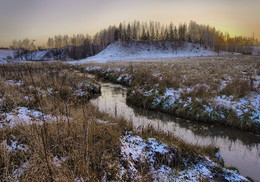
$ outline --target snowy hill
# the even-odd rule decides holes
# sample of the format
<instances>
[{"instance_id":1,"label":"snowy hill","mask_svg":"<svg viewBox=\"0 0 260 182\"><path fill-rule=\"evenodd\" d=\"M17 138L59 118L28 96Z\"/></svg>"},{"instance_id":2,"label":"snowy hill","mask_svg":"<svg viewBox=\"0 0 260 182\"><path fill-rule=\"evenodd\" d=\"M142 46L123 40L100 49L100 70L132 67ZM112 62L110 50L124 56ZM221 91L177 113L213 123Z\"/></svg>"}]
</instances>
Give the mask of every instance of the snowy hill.
<instances>
[{"instance_id":1,"label":"snowy hill","mask_svg":"<svg viewBox=\"0 0 260 182\"><path fill-rule=\"evenodd\" d=\"M177 47L174 43L166 42L127 42L129 43L123 42L115 42L110 44L107 48L98 54L94 56L82 60L77 62L78 63L90 62L91 61L102 62L122 60L130 60L146 58L158 58L177 57L200 56L210 56L217 55L217 53L201 46L197 44L188 43L186 42L183 47Z\"/></svg>"},{"instance_id":2,"label":"snowy hill","mask_svg":"<svg viewBox=\"0 0 260 182\"><path fill-rule=\"evenodd\" d=\"M7 62L3 59L7 59L9 58L26 61L27 60L56 60L65 59L68 57L65 53L65 51L61 49L61 50L52 49L42 50L33 51L18 57L15 57L15 50L5 49L0 49L0 61L3 62Z\"/></svg>"},{"instance_id":3,"label":"snowy hill","mask_svg":"<svg viewBox=\"0 0 260 182\"><path fill-rule=\"evenodd\" d=\"M46 59L45 56L47 54L48 50L38 50L40 51L36 51L29 53L26 55L20 57L21 60L28 60L26 59L33 60L44 60Z\"/></svg>"},{"instance_id":4,"label":"snowy hill","mask_svg":"<svg viewBox=\"0 0 260 182\"><path fill-rule=\"evenodd\" d=\"M68 55L67 55L65 50L63 49L45 49L47 50L43 50L33 51L19 57L16 59L23 60L30 60L35 61L42 60L46 61L57 60L61 60L68 59Z\"/></svg>"}]
</instances>

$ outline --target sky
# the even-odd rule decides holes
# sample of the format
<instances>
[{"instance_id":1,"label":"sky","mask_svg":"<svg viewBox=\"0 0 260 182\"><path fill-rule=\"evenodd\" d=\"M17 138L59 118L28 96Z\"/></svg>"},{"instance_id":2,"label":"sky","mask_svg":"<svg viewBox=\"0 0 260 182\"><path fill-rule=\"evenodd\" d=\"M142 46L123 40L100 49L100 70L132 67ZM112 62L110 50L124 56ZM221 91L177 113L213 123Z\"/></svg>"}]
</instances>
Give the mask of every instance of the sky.
<instances>
[{"instance_id":1,"label":"sky","mask_svg":"<svg viewBox=\"0 0 260 182\"><path fill-rule=\"evenodd\" d=\"M198 23L211 25L224 32L229 32L232 36L236 35L251 36L253 35L260 40L260 0L0 0L0 47L9 46L12 40L18 40L27 38L36 40L36 44L40 45L47 40L48 37L60 34L62 35L66 34L71 35L80 33L93 35L98 31L111 25L117 25L121 22L125 21L127 22L135 20L146 21L152 20L167 24L172 22L176 25L193 20Z\"/></svg>"}]
</instances>

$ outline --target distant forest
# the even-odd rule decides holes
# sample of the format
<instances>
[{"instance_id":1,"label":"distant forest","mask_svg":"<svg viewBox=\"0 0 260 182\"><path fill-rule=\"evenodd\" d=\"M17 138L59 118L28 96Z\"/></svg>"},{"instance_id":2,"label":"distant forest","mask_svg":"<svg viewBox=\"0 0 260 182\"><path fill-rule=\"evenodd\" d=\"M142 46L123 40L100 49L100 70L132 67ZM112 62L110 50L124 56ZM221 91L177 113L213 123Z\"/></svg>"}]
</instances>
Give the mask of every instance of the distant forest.
<instances>
[{"instance_id":1,"label":"distant forest","mask_svg":"<svg viewBox=\"0 0 260 182\"><path fill-rule=\"evenodd\" d=\"M96 54L103 50L111 43L118 41L126 42L135 41L143 41L150 42L154 41L167 42L173 42L174 48L176 49L183 46L184 42L197 43L217 52L220 51L234 52L245 53L250 52L250 46L260 44L258 40L254 36L250 37L238 36L232 37L226 32L224 33L211 26L199 24L194 21L190 21L188 25L186 23L182 23L177 26L172 23L168 25L163 25L159 22L152 21L148 22L133 21L128 23L121 23L117 26L111 26L98 32L94 36L79 34L71 36L65 35L56 35L53 37L49 37L44 46L35 46L35 40L26 39L22 40L13 40L9 48L16 49L16 57L26 54L31 51L47 49L51 49L56 54L62 54L66 53L67 56L72 59L82 59Z\"/></svg>"}]
</instances>

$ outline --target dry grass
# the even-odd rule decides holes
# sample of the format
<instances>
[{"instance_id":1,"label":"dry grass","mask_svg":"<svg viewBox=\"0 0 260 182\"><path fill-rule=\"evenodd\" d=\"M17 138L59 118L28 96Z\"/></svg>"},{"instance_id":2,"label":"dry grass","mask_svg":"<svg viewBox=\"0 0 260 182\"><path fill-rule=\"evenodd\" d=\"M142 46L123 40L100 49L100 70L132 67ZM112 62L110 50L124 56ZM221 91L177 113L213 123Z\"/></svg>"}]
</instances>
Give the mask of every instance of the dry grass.
<instances>
[{"instance_id":1,"label":"dry grass","mask_svg":"<svg viewBox=\"0 0 260 182\"><path fill-rule=\"evenodd\" d=\"M0 150L0 178L4 181L15 181L18 179L21 181L74 181L75 178L81 178L85 181L99 181L105 174L110 181L116 177L120 156L120 137L125 129L126 125L124 119L115 119L97 111L97 109L87 103L88 99L100 93L100 90L91 89L85 88L88 95L84 96L78 96L74 94L78 84L86 81L90 84L93 82L70 67L62 64L33 63L33 64L0 65L1 85L0 95L2 100L0 112L4 113L9 112L18 107L25 107L43 112L43 125L20 125L13 128L4 128L0 129L0 144L4 141L10 145L15 141L28 147L28 151L14 150L9 151L2 143ZM25 162L29 163L20 175L14 173L15 170L22 166ZM118 124L98 124L97 119L102 119L108 121L116 122ZM66 160L60 163L60 165L55 165L54 157L60 159L66 156ZM56 118L55 121L48 121L44 115L49 114ZM11 82L7 80L14 80Z\"/></svg>"},{"instance_id":2,"label":"dry grass","mask_svg":"<svg viewBox=\"0 0 260 182\"><path fill-rule=\"evenodd\" d=\"M19 151L20 150L8 152L6 148L1 148L0 156L1 166L1 179L8 180L15 179L12 172L26 162L30 163L27 167L19 178L22 181L48 181L52 180L57 181L74 181L75 178L82 177L87 181L97 181L103 177L105 173L109 173L108 177L112 179L116 176L119 163L120 145L120 137L122 134L124 128L120 125L120 121L113 120L111 121L119 123L115 125L106 125L97 123L95 118L109 118L98 112L91 106L88 105L83 107L71 109L71 122L69 123L63 120L59 120L56 122L46 124L46 135L43 134L44 130L43 126L37 125L18 126L10 130L1 130L0 135L1 140L7 140L9 143L13 138L20 143L25 144L29 149L27 152ZM59 158L66 157L66 161L62 162L60 166L55 165L54 160L55 156ZM44 146L42 142L42 136L44 136ZM46 163L45 157L47 157L47 161ZM44 154L45 149L47 153Z\"/></svg>"},{"instance_id":3,"label":"dry grass","mask_svg":"<svg viewBox=\"0 0 260 182\"><path fill-rule=\"evenodd\" d=\"M163 58L162 61L158 60L138 62L114 62L103 64L90 63L82 66L83 70L86 66L93 67L99 66L101 69L95 69L88 71L97 75L102 79L126 85L130 88L128 94L127 101L132 104L150 109L158 109L164 112L168 112L177 116L198 121L211 121L259 133L260 131L259 124L253 122L249 118L252 113L246 113L242 116L238 116L236 112L224 107L217 107L210 113L205 112L205 106L215 107L219 95L220 96L232 96L232 101L239 101L239 99L244 98L252 94L256 95L260 94L260 58L256 56L213 56L209 57L180 58L176 59L170 58ZM153 106L153 101L165 92L167 88L182 89L180 99L183 101L191 100L191 104L187 107L180 104L169 109L165 109L160 105ZM123 80L125 79L118 80L122 75L130 75L131 79ZM143 95L152 92L151 96L145 96Z\"/></svg>"},{"instance_id":4,"label":"dry grass","mask_svg":"<svg viewBox=\"0 0 260 182\"><path fill-rule=\"evenodd\" d=\"M63 108L68 104L73 104L77 105L80 103L79 100L83 102L100 93L100 90L95 88L95 84L89 79L84 75L78 74L78 72L73 71L74 69L66 65L56 63L52 64L44 63L33 63L31 64L22 64L4 65L0 65L1 84L0 95L3 101L2 108L7 111L18 106L23 106L35 109L40 109L40 105L45 112L52 112L49 114L55 114L55 111L59 112L67 110ZM78 90L86 92L84 95L77 95L75 94ZM93 88L86 86L88 84L94 85ZM62 108L56 106L58 102L61 106L62 104ZM11 85L7 80L12 80ZM26 95L27 99L23 99Z\"/></svg>"},{"instance_id":5,"label":"dry grass","mask_svg":"<svg viewBox=\"0 0 260 182\"><path fill-rule=\"evenodd\" d=\"M209 88L208 93L218 94L222 93L229 94L239 97L245 96L249 92L253 90L260 91L260 85L255 83L255 76L260 76L260 58L251 56L221 56L217 57L205 57L185 58L170 61L170 58L163 58L164 61L157 60L152 62L147 61L143 62L113 62L105 64L100 64L90 63L82 67L91 66L100 66L103 68L123 68L124 70L119 73L134 74L134 81L131 85L145 85L143 84L152 85L159 84L161 88L184 88L193 86L199 83L202 87L208 84ZM205 96L205 92L201 92L201 94ZM233 87L234 84L238 85L237 87ZM224 86L224 81L228 85Z\"/></svg>"},{"instance_id":6,"label":"dry grass","mask_svg":"<svg viewBox=\"0 0 260 182\"><path fill-rule=\"evenodd\" d=\"M1 108L0 113L7 113L18 107L26 107L30 109L39 110L44 114L41 117L43 124L22 125L18 125L13 128L0 128L0 180L5 181L73 181L77 178L83 181L100 181L105 175L107 180L117 180L117 175L119 171L118 165L122 162L120 157L120 136L127 130L131 130L131 125L127 124L123 118L113 118L99 111L88 103L88 99L100 93L98 89L79 88L79 83L86 81L90 84L94 82L88 79L85 74L81 74L73 67L66 65L55 63L51 64L45 63L35 63L31 64L0 65L0 87ZM170 137L162 133L157 133L151 128L140 134L144 137L155 137L171 145L177 146L181 158L187 157L191 160L196 158L197 154L203 154L211 156L217 151L213 146L205 147L199 147L187 144L179 139L174 137ZM2 143L6 142L10 146L14 141L27 147L27 151L16 149L10 150ZM138 72L137 69L144 69L136 62L137 66L130 64L129 68L129 72ZM78 96L74 94L77 89L85 89L87 95L82 96ZM44 116L51 115L56 119L50 121ZM140 171L145 175L147 169L143 165ZM147 76L150 72L140 72L141 77ZM97 121L102 119L109 122L106 124L102 124ZM148 80L152 83L156 83L159 80ZM167 85L173 83L169 78ZM149 182L150 177L142 179ZM26 164L24 170L20 167ZM23 171L18 173L17 168ZM132 83L136 86L138 83ZM14 80L11 82L6 80Z\"/></svg>"}]
</instances>

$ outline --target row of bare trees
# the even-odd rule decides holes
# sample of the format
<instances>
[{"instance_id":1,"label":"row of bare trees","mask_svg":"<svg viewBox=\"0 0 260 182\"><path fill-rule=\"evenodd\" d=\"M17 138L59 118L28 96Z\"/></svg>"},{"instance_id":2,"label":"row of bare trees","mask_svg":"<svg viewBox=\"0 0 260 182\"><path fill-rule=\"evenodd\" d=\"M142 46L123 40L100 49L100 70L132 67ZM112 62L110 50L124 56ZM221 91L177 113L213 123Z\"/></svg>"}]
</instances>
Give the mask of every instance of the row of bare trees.
<instances>
[{"instance_id":1,"label":"row of bare trees","mask_svg":"<svg viewBox=\"0 0 260 182\"><path fill-rule=\"evenodd\" d=\"M27 38L23 39L25 40L13 40L10 47L11 47L11 48L16 50L16 56L25 55L27 55L28 52L36 50L36 48L35 43L34 45L35 40L31 40Z\"/></svg>"},{"instance_id":2,"label":"row of bare trees","mask_svg":"<svg viewBox=\"0 0 260 182\"><path fill-rule=\"evenodd\" d=\"M38 47L38 49L51 49L57 54L65 53L69 58L76 59L81 59L90 56L92 56L103 50L106 46L115 41L121 41L125 42L134 41L165 41L174 42L177 47L181 47L184 42L198 43L215 51L220 51L220 50L232 52L249 52L250 46L260 44L258 40L253 37L255 36L249 37L238 36L232 37L228 33L224 33L208 25L199 24L194 21L190 21L188 25L185 23L181 23L177 26L172 23L165 25L154 21L146 22L135 21L127 23L125 22L121 23L117 26L111 26L98 32L94 36L79 34L71 36L65 35L57 35L53 37L49 37L46 43L46 46ZM37 48L34 44L34 40L25 39L21 41L14 40L11 45L12 48L17 50L17 56L27 54L28 51L36 50Z\"/></svg>"},{"instance_id":3,"label":"row of bare trees","mask_svg":"<svg viewBox=\"0 0 260 182\"><path fill-rule=\"evenodd\" d=\"M16 53L15 57L19 57L18 58L22 56L26 59L30 60L32 56L29 53L36 50L43 50L47 49L49 50L49 54L57 59L71 58L72 59L80 59L88 57L94 55L97 51L101 51L99 49L97 50L93 44L91 36L87 35L79 34L77 35L70 36L66 35L57 35L53 37L49 37L45 45L36 47L34 43L36 41L34 40L30 40L26 38L27 39L16 41L18 40L13 40L10 46L10 48L15 49Z\"/></svg>"},{"instance_id":4,"label":"row of bare trees","mask_svg":"<svg viewBox=\"0 0 260 182\"><path fill-rule=\"evenodd\" d=\"M94 36L94 42L104 47L114 41L119 41L117 40L126 41L165 41L178 42L179 47L183 45L182 43L186 41L193 43L199 43L199 44L210 48L215 51L220 51L220 50L232 52L240 52L242 53L248 49L248 46L259 45L260 43L254 36L250 37L246 37L240 36L231 37L229 33L226 32L224 33L211 26L199 24L194 21L190 21L188 25L185 23L181 23L177 26L172 23L168 25L164 25L159 22L149 21L151 22L144 22L135 21L128 23L120 23L118 27L112 26L106 29L101 31Z\"/></svg>"}]
</instances>

